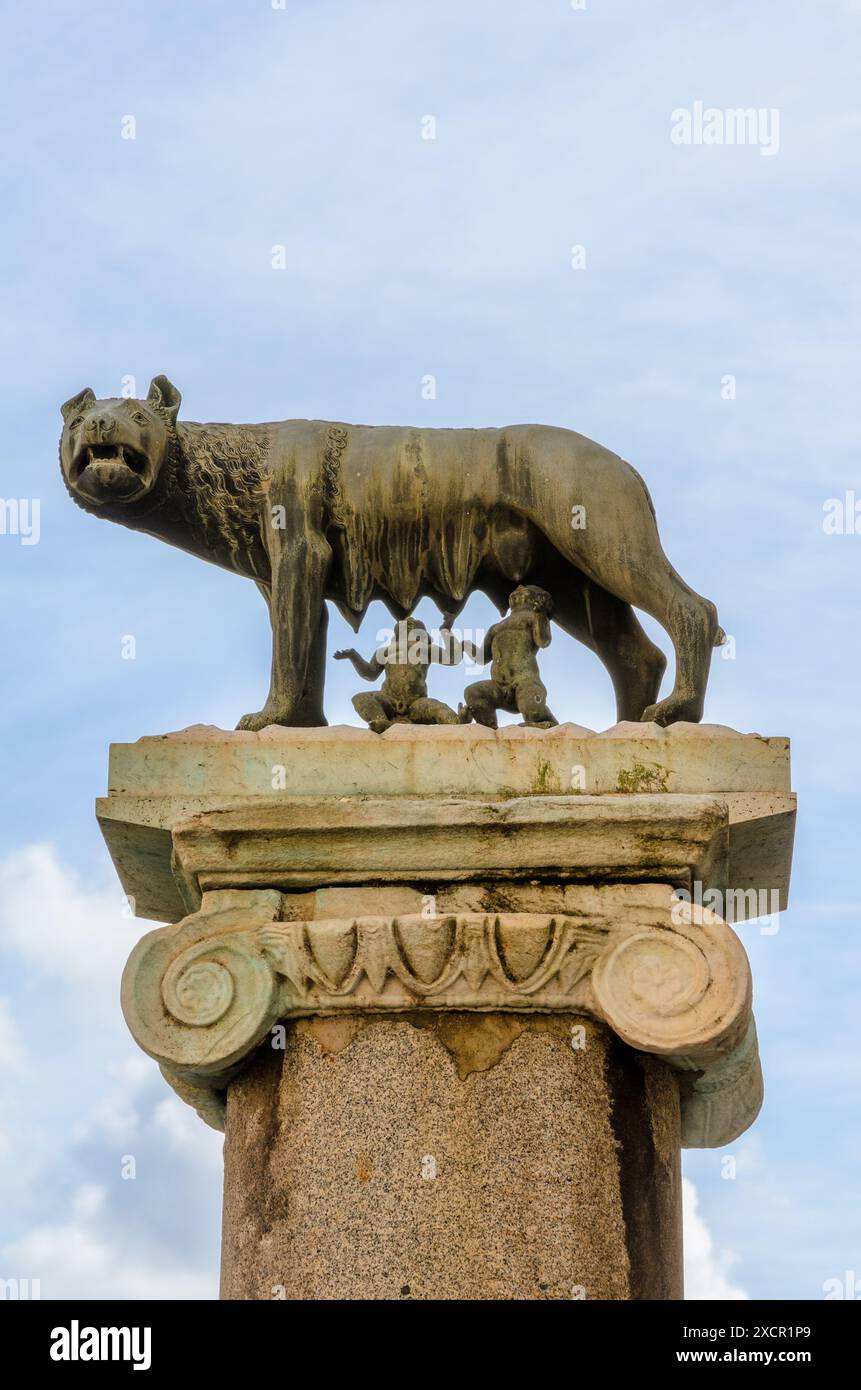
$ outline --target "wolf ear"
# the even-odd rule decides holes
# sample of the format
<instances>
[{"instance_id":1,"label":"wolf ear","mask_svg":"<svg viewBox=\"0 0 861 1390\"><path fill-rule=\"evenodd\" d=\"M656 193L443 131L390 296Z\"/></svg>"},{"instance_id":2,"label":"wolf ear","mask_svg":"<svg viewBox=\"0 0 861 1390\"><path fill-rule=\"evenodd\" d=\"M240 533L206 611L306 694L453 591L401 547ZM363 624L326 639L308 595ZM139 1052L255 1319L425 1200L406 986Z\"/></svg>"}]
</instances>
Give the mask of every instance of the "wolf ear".
<instances>
[{"instance_id":1,"label":"wolf ear","mask_svg":"<svg viewBox=\"0 0 861 1390\"><path fill-rule=\"evenodd\" d=\"M95 394L91 388L87 387L62 405L60 411L65 422L78 410L90 404L96 400Z\"/></svg>"},{"instance_id":2,"label":"wolf ear","mask_svg":"<svg viewBox=\"0 0 861 1390\"><path fill-rule=\"evenodd\" d=\"M147 401L151 404L164 411L170 419L171 423L175 423L181 402L181 394L165 375L160 375L153 378L148 392Z\"/></svg>"}]
</instances>

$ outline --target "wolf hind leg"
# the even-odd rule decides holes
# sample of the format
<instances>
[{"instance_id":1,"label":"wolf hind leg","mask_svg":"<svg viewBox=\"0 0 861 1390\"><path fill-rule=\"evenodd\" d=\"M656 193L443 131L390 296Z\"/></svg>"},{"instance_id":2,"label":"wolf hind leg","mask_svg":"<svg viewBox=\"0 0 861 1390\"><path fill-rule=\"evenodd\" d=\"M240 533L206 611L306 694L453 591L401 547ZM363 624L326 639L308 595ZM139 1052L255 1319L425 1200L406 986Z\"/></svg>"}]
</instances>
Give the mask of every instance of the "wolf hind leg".
<instances>
[{"instance_id":1,"label":"wolf hind leg","mask_svg":"<svg viewBox=\"0 0 861 1390\"><path fill-rule=\"evenodd\" d=\"M664 654L648 637L631 605L588 579L578 569L560 559L530 579L546 588L554 598L554 620L568 633L595 653L608 671L614 687L617 721L639 721L645 708L657 700L667 662Z\"/></svg>"}]
</instances>

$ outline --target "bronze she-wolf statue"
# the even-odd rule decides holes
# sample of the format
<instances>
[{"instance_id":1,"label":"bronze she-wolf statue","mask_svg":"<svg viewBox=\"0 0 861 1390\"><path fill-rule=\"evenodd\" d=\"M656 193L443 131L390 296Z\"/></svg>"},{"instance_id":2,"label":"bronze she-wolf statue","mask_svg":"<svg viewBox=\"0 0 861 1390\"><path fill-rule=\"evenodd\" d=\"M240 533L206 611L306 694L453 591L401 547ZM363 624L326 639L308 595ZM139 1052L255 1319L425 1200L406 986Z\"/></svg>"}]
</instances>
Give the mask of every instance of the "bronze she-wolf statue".
<instances>
[{"instance_id":1,"label":"bronze she-wolf statue","mask_svg":"<svg viewBox=\"0 0 861 1390\"><path fill-rule=\"evenodd\" d=\"M356 631L371 600L380 597L400 620L426 595L454 617L472 591L483 590L503 613L513 584L537 585L552 594L556 622L601 657L613 680L619 720L697 721L701 718L712 648L722 640L714 605L685 585L662 551L650 496L637 471L609 450L568 429L534 425L479 429L376 427L304 420L249 425L177 423L181 394L164 376L157 376L146 399L97 399L89 387L62 406L61 465L70 494L87 511L151 535L254 580L268 602L273 636L271 687L263 710L242 717L239 728L322 725L328 598ZM657 700L666 658L645 634L633 607L651 614L669 633L677 655L673 692Z\"/></svg>"}]
</instances>

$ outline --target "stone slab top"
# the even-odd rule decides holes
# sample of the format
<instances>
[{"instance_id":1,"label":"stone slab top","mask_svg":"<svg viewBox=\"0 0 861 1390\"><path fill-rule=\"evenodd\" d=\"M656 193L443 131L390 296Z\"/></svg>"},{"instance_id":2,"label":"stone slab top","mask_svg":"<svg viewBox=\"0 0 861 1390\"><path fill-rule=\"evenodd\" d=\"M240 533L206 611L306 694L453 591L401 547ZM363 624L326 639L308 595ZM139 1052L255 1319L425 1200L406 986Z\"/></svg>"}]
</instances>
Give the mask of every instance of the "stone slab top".
<instances>
[{"instance_id":1,"label":"stone slab top","mask_svg":"<svg viewBox=\"0 0 861 1390\"><path fill-rule=\"evenodd\" d=\"M452 726L393 725L384 735L348 725L301 729L272 726L260 732L228 731L203 725L110 747L109 796L207 799L280 793L292 796L348 795L501 797L576 792L591 794L757 792L790 793L789 739L740 733L721 725L679 723L666 728L651 723L621 722L600 733L568 722L545 731L512 724L495 731L478 725Z\"/></svg>"},{"instance_id":2,"label":"stone slab top","mask_svg":"<svg viewBox=\"0 0 861 1390\"><path fill-rule=\"evenodd\" d=\"M164 741L209 741L222 738L248 742L277 740L285 736L328 740L335 734L342 737L375 741L382 737L389 741L412 741L429 739L552 739L573 734L593 737L659 737L668 739L729 737L764 739L758 732L743 734L729 726L719 724L680 722L665 727L658 724L639 721L622 721L600 732L568 721L547 729L512 723L493 729L474 723L463 725L414 724L409 722L395 723L382 736L361 725L330 725L318 727L289 727L273 724L257 732L233 729L226 730L214 725L194 724L180 730L143 736L135 742ZM772 736L764 741L789 742Z\"/></svg>"}]
</instances>

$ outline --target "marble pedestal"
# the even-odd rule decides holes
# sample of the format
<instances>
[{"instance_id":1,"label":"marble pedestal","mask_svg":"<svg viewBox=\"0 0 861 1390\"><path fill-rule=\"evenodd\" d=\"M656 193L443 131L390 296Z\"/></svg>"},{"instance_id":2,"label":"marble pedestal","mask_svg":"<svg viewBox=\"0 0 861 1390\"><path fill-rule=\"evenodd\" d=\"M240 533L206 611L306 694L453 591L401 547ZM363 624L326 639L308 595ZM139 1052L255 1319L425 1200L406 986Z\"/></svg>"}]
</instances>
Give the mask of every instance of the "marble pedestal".
<instances>
[{"instance_id":1,"label":"marble pedestal","mask_svg":"<svg viewBox=\"0 0 861 1390\"><path fill-rule=\"evenodd\" d=\"M222 1293L228 1298L680 1298L679 1149L727 1144L751 1123L763 1098L747 959L735 930L705 903L732 903L735 919L787 896L794 816L786 743L709 726L628 724L606 731L395 727L382 737L352 728L232 733L199 728L111 749L111 788L98 813L114 862L139 914L171 923L141 938L123 976L123 1006L131 1031L181 1096L226 1134Z\"/></svg>"}]
</instances>

